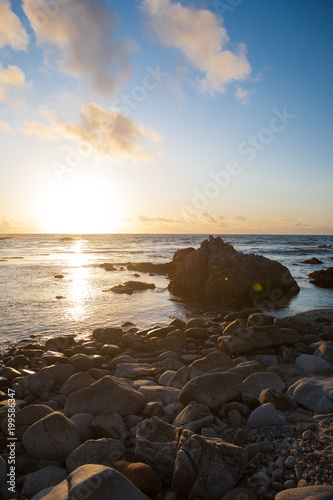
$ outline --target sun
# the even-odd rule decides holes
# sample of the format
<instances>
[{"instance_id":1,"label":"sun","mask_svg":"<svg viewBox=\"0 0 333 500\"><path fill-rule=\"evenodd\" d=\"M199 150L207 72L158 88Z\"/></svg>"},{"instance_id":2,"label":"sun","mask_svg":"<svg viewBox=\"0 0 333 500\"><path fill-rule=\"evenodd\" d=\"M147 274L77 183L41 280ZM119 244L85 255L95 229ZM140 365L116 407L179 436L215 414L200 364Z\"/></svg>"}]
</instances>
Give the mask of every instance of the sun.
<instances>
[{"instance_id":1,"label":"sun","mask_svg":"<svg viewBox=\"0 0 333 500\"><path fill-rule=\"evenodd\" d=\"M123 219L123 214L121 198L116 187L107 182L105 179L94 179L90 177L76 177L62 182L52 188L49 192L45 193L40 201L38 211L38 218L44 231L50 233L57 233L61 234L66 233L74 234L101 233L113 233L121 230Z\"/></svg>"}]
</instances>

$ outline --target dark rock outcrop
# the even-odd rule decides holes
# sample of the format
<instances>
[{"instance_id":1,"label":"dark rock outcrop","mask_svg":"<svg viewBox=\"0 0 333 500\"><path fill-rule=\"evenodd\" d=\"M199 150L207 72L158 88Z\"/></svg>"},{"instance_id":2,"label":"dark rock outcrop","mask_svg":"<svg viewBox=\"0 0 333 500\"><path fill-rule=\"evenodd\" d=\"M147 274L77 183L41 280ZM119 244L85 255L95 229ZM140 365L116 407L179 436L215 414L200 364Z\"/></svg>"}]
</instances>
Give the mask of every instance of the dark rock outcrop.
<instances>
[{"instance_id":1,"label":"dark rock outcrop","mask_svg":"<svg viewBox=\"0 0 333 500\"><path fill-rule=\"evenodd\" d=\"M326 269L315 271L309 274L309 277L313 279L309 282L319 287L324 288L333 288L333 267L328 267L330 268Z\"/></svg>"},{"instance_id":2,"label":"dark rock outcrop","mask_svg":"<svg viewBox=\"0 0 333 500\"><path fill-rule=\"evenodd\" d=\"M231 307L241 307L256 306L264 302L271 307L279 307L285 305L291 297L299 293L299 287L287 268L281 264L261 256L251 254L249 255L236 251L232 245L223 242L222 238L209 236L210 238L202 242L200 248L194 251L189 251L185 254L172 275L168 289L175 295L189 301Z\"/></svg>"},{"instance_id":3,"label":"dark rock outcrop","mask_svg":"<svg viewBox=\"0 0 333 500\"><path fill-rule=\"evenodd\" d=\"M318 259L314 257L313 258L307 259L301 262L301 263L305 264L309 264L313 265L322 264L323 262Z\"/></svg>"},{"instance_id":4,"label":"dark rock outcrop","mask_svg":"<svg viewBox=\"0 0 333 500\"><path fill-rule=\"evenodd\" d=\"M174 262L160 263L157 264L148 262L143 262L141 263L127 263L127 269L129 270L141 272L146 273L152 273L162 275L166 275L174 271L176 265Z\"/></svg>"}]
</instances>

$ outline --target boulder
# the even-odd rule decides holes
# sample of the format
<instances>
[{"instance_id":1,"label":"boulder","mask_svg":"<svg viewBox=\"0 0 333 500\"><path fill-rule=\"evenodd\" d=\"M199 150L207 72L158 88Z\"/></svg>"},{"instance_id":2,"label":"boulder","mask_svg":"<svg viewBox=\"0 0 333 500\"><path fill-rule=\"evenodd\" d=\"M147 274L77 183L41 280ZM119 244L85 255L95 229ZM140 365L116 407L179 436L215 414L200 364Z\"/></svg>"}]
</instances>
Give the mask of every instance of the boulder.
<instances>
[{"instance_id":1,"label":"boulder","mask_svg":"<svg viewBox=\"0 0 333 500\"><path fill-rule=\"evenodd\" d=\"M333 341L326 341L328 342L323 342L314 353L314 356L318 356L318 357L323 359L329 363L333 364Z\"/></svg>"},{"instance_id":2,"label":"boulder","mask_svg":"<svg viewBox=\"0 0 333 500\"><path fill-rule=\"evenodd\" d=\"M228 369L228 372L237 373L241 375L244 379L249 376L255 373L257 373L265 370L265 366L260 363L254 360L248 360L250 361L246 361L238 363L237 365L232 367ZM234 358L234 363L236 364L238 358Z\"/></svg>"},{"instance_id":3,"label":"boulder","mask_svg":"<svg viewBox=\"0 0 333 500\"><path fill-rule=\"evenodd\" d=\"M141 460L156 469L159 473L164 474L166 478L170 478L172 474L177 451L179 437L181 431L176 427L165 422L157 417L153 417L138 424L136 430L135 453L136 459Z\"/></svg>"},{"instance_id":4,"label":"boulder","mask_svg":"<svg viewBox=\"0 0 333 500\"><path fill-rule=\"evenodd\" d=\"M49 491L49 489L45 489L45 494L40 494L31 500L67 500L72 499L97 500L122 500L126 499L137 500L149 500L149 498L120 473L112 468L101 465L97 465L87 464L80 467L67 476L67 478Z\"/></svg>"},{"instance_id":5,"label":"boulder","mask_svg":"<svg viewBox=\"0 0 333 500\"><path fill-rule=\"evenodd\" d=\"M64 409L65 413L71 416L77 413L89 413L95 416L107 412L116 412L123 416L139 413L143 409L145 402L144 395L132 388L129 382L112 376L106 376L87 387L76 392L70 395L67 400Z\"/></svg>"},{"instance_id":6,"label":"boulder","mask_svg":"<svg viewBox=\"0 0 333 500\"><path fill-rule=\"evenodd\" d=\"M62 395L68 396L73 393L90 385L96 381L88 374L84 372L79 372L71 376L61 387L59 391Z\"/></svg>"},{"instance_id":7,"label":"boulder","mask_svg":"<svg viewBox=\"0 0 333 500\"><path fill-rule=\"evenodd\" d=\"M30 474L26 476L21 494L25 497L30 498L46 488L52 487L60 483L66 478L68 474L66 469L53 465L49 465Z\"/></svg>"},{"instance_id":8,"label":"boulder","mask_svg":"<svg viewBox=\"0 0 333 500\"><path fill-rule=\"evenodd\" d=\"M146 273L151 273L165 275L163 274L168 274L174 270L176 266L176 264L172 262L162 263L157 264L148 262L144 262L140 263L131 263L127 264L127 269L132 271L136 271Z\"/></svg>"},{"instance_id":9,"label":"boulder","mask_svg":"<svg viewBox=\"0 0 333 500\"><path fill-rule=\"evenodd\" d=\"M237 252L230 244L226 243L219 237L211 237L202 242L200 248L187 254L178 265L170 280L169 289L175 295L189 301L211 304L227 307L247 307L256 306L264 301L268 301L273 305L282 305L287 303L289 299L299 292L299 287L286 267L275 261L256 255Z\"/></svg>"},{"instance_id":10,"label":"boulder","mask_svg":"<svg viewBox=\"0 0 333 500\"><path fill-rule=\"evenodd\" d=\"M94 366L94 360L90 357L85 354L80 353L74 355L70 357L68 362L73 368L75 373L80 372L85 372Z\"/></svg>"},{"instance_id":11,"label":"boulder","mask_svg":"<svg viewBox=\"0 0 333 500\"><path fill-rule=\"evenodd\" d=\"M287 394L293 396L297 403L302 406L311 411L322 414L333 413L333 378L315 377L311 377L309 378L304 378L299 380L289 387Z\"/></svg>"},{"instance_id":12,"label":"boulder","mask_svg":"<svg viewBox=\"0 0 333 500\"><path fill-rule=\"evenodd\" d=\"M301 336L298 331L291 329L266 326L268 327L265 327L238 328L232 336L223 337L219 346L222 350L226 350L232 353L246 353L255 350L283 345L295 344L300 342Z\"/></svg>"},{"instance_id":13,"label":"boulder","mask_svg":"<svg viewBox=\"0 0 333 500\"><path fill-rule=\"evenodd\" d=\"M148 402L155 401L159 401L165 406L172 403L178 402L180 390L172 387L168 387L162 386L155 385L151 386L141 386L138 391L143 394Z\"/></svg>"},{"instance_id":14,"label":"boulder","mask_svg":"<svg viewBox=\"0 0 333 500\"><path fill-rule=\"evenodd\" d=\"M179 496L192 500L199 498L203 500L220 500L222 496L235 486L247 464L247 455L245 449L225 442L216 438L209 438L198 435L188 431L184 431L179 442L179 446L176 458L172 482L172 490L176 492Z\"/></svg>"},{"instance_id":15,"label":"boulder","mask_svg":"<svg viewBox=\"0 0 333 500\"><path fill-rule=\"evenodd\" d=\"M261 406L257 408L251 413L247 422L247 428L258 428L266 426L272 426L283 425L286 420L282 413L277 411L274 405L270 403L266 403Z\"/></svg>"},{"instance_id":16,"label":"boulder","mask_svg":"<svg viewBox=\"0 0 333 500\"><path fill-rule=\"evenodd\" d=\"M185 330L186 339L187 338L191 338L199 340L204 340L208 338L209 336L209 332L206 328L198 327L193 327Z\"/></svg>"},{"instance_id":17,"label":"boulder","mask_svg":"<svg viewBox=\"0 0 333 500\"><path fill-rule=\"evenodd\" d=\"M275 389L270 388L264 390L260 393L259 400L261 404L270 403L274 405L277 410L293 409L297 408L297 403L293 397Z\"/></svg>"},{"instance_id":18,"label":"boulder","mask_svg":"<svg viewBox=\"0 0 333 500\"><path fill-rule=\"evenodd\" d=\"M159 475L155 469L146 464L139 462L131 463L124 461L119 461L114 464L114 468L124 475L128 479L141 491L146 494L150 496L156 495L162 489L162 484Z\"/></svg>"},{"instance_id":19,"label":"boulder","mask_svg":"<svg viewBox=\"0 0 333 500\"><path fill-rule=\"evenodd\" d=\"M155 284L151 283L147 283L138 281L128 281L123 284L127 287L131 288L134 291L140 291L150 289L154 289L156 288Z\"/></svg>"},{"instance_id":20,"label":"boulder","mask_svg":"<svg viewBox=\"0 0 333 500\"><path fill-rule=\"evenodd\" d=\"M224 371L233 366L233 362L231 358L224 353L220 351L216 351L208 354L205 357L195 360L190 366L201 370L205 372L215 369L220 371Z\"/></svg>"},{"instance_id":21,"label":"boulder","mask_svg":"<svg viewBox=\"0 0 333 500\"><path fill-rule=\"evenodd\" d=\"M206 405L211 410L218 410L222 404L237 398L243 389L242 378L239 374L233 373L223 372L221 373L214 373L202 375L191 380L182 388L179 398L179 402L185 406L193 401Z\"/></svg>"},{"instance_id":22,"label":"boulder","mask_svg":"<svg viewBox=\"0 0 333 500\"><path fill-rule=\"evenodd\" d=\"M33 458L40 459L56 460L63 462L70 453L81 444L79 433L76 425L62 414L58 412L53 412L35 423L28 428L23 435L22 440L24 446L28 454Z\"/></svg>"},{"instance_id":23,"label":"boulder","mask_svg":"<svg viewBox=\"0 0 333 500\"><path fill-rule=\"evenodd\" d=\"M333 267L329 267L329 268L316 271L313 272L309 274L310 279L311 277L310 283L322 288L333 288Z\"/></svg>"},{"instance_id":24,"label":"boulder","mask_svg":"<svg viewBox=\"0 0 333 500\"><path fill-rule=\"evenodd\" d=\"M24 433L31 425L40 420L54 411L48 406L42 404L38 405L34 405L32 404L21 409L16 413L15 420L15 435L19 441L21 440ZM1 428L4 433L8 435L8 416L1 423Z\"/></svg>"},{"instance_id":25,"label":"boulder","mask_svg":"<svg viewBox=\"0 0 333 500\"><path fill-rule=\"evenodd\" d=\"M206 416L211 414L211 413L208 407L202 404L193 401L184 408L177 416L173 422L173 426L180 427L197 420L201 419Z\"/></svg>"},{"instance_id":26,"label":"boulder","mask_svg":"<svg viewBox=\"0 0 333 500\"><path fill-rule=\"evenodd\" d=\"M145 377L154 376L157 374L161 373L161 371L158 367L154 367L147 363L122 363L117 365L115 376L119 378L137 379Z\"/></svg>"},{"instance_id":27,"label":"boulder","mask_svg":"<svg viewBox=\"0 0 333 500\"><path fill-rule=\"evenodd\" d=\"M123 444L118 440L107 438L95 440L88 440L69 454L66 460L66 466L68 471L70 472L87 463L94 464L98 464L102 463L111 466L118 460L122 458L126 451Z\"/></svg>"},{"instance_id":28,"label":"boulder","mask_svg":"<svg viewBox=\"0 0 333 500\"><path fill-rule=\"evenodd\" d=\"M93 421L94 417L93 415L86 413L79 413L74 415L69 419L76 425L79 432L81 442L84 442L88 440L96 438L95 434L91 428L91 422Z\"/></svg>"},{"instance_id":29,"label":"boulder","mask_svg":"<svg viewBox=\"0 0 333 500\"><path fill-rule=\"evenodd\" d=\"M192 366L186 366L179 368L175 374L171 377L167 385L178 389L182 389L185 384L190 380L194 378L204 374L204 371L201 370L191 365Z\"/></svg>"},{"instance_id":30,"label":"boulder","mask_svg":"<svg viewBox=\"0 0 333 500\"><path fill-rule=\"evenodd\" d=\"M275 389L281 391L285 388L285 385L281 378L275 373L269 372L261 372L249 375L243 382L243 388L245 392L259 398L261 392L266 389L270 388Z\"/></svg>"},{"instance_id":31,"label":"boulder","mask_svg":"<svg viewBox=\"0 0 333 500\"><path fill-rule=\"evenodd\" d=\"M127 428L122 417L117 413L111 413L107 412L97 416L92 420L91 425L92 429L99 438L110 438L117 439L123 441L127 434Z\"/></svg>"},{"instance_id":32,"label":"boulder","mask_svg":"<svg viewBox=\"0 0 333 500\"><path fill-rule=\"evenodd\" d=\"M330 363L319 357L313 355L303 354L298 356L295 362L296 367L309 373L315 373L324 375L332 373L333 369Z\"/></svg>"},{"instance_id":33,"label":"boulder","mask_svg":"<svg viewBox=\"0 0 333 500\"><path fill-rule=\"evenodd\" d=\"M333 500L333 486L329 485L317 485L313 486L307 486L295 489L295 488L279 492L275 497L275 500Z\"/></svg>"}]
</instances>

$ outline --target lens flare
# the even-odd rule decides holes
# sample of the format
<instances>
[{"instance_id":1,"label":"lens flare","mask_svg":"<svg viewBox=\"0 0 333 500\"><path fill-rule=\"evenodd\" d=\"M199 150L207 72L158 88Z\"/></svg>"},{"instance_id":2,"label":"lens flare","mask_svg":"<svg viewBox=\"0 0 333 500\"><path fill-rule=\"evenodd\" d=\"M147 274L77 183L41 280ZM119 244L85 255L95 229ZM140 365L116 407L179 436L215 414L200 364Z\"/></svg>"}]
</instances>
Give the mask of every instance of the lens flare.
<instances>
[{"instance_id":1,"label":"lens flare","mask_svg":"<svg viewBox=\"0 0 333 500\"><path fill-rule=\"evenodd\" d=\"M261 283L257 282L253 284L252 287L252 288L254 291L259 293L260 292L263 290L263 287Z\"/></svg>"}]
</instances>

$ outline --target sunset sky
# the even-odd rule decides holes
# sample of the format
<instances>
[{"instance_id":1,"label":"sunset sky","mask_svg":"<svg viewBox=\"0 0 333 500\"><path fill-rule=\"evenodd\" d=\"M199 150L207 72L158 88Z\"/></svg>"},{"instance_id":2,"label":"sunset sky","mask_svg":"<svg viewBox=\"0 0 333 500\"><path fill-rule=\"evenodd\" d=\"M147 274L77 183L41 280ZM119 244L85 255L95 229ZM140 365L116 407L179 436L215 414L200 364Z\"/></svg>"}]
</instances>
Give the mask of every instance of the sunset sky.
<instances>
[{"instance_id":1,"label":"sunset sky","mask_svg":"<svg viewBox=\"0 0 333 500\"><path fill-rule=\"evenodd\" d=\"M333 2L329 0L183 0L179 2L167 0L0 0L0 233L220 233L333 234L332 167L333 133Z\"/></svg>"}]
</instances>

